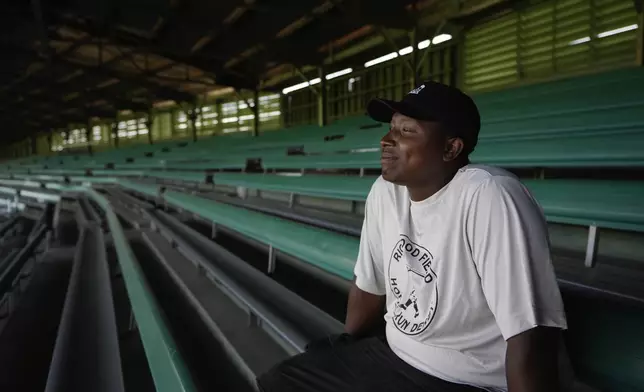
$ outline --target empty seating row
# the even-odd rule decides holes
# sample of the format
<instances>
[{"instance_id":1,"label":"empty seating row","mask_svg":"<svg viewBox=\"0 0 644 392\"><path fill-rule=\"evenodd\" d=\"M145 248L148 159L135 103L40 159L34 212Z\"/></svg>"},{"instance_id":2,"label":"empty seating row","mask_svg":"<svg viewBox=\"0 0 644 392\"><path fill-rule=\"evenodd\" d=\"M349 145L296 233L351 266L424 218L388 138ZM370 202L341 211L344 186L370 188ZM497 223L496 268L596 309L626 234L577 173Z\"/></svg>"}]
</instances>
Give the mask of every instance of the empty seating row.
<instances>
[{"instance_id":1,"label":"empty seating row","mask_svg":"<svg viewBox=\"0 0 644 392\"><path fill-rule=\"evenodd\" d=\"M142 270L131 249L122 227L108 200L98 192L88 188L84 192L103 210L111 234L119 265L126 287L133 314L137 324L150 369L151 374L157 391L179 391L194 392L196 388L183 358L164 320L163 315L150 289Z\"/></svg>"},{"instance_id":2,"label":"empty seating row","mask_svg":"<svg viewBox=\"0 0 644 392\"><path fill-rule=\"evenodd\" d=\"M509 107L513 106L515 102L528 102L533 103L546 101L554 97L568 97L568 102L572 101L583 100L586 92L593 94L599 92L611 94L614 86L629 86L636 90L644 78L644 74L638 66L611 71L569 78L503 90L484 93L480 94L475 97L476 102L482 112L503 111Z\"/></svg>"},{"instance_id":3,"label":"empty seating row","mask_svg":"<svg viewBox=\"0 0 644 392\"><path fill-rule=\"evenodd\" d=\"M638 147L644 145L644 103L638 106L593 110L572 116L568 113L562 113L545 118L536 117L527 120L513 121L495 125L495 131L486 133L491 137L485 139L486 125L482 131L482 139L471 157L473 162L492 164L510 168L517 167L605 167L642 166L644 162L644 150ZM214 151L201 156L194 156L190 149L185 150L184 162L153 158L138 159L133 162L117 162L112 165L119 170L169 169L190 170L244 169L247 158L262 158L262 166L266 169L322 169L345 168L379 168L379 141L385 131L383 127L380 131L372 129L359 136L355 133L342 139L313 143L303 148L306 155L287 155L285 150L281 153L254 151L238 151L231 155L223 155ZM85 169L66 166L54 169L44 166L33 165L21 168L25 172L55 174L83 174ZM103 170L104 165L90 164L85 167ZM514 135L517 128L523 130L520 136ZM15 173L20 173L14 169L9 169Z\"/></svg>"},{"instance_id":4,"label":"empty seating row","mask_svg":"<svg viewBox=\"0 0 644 392\"><path fill-rule=\"evenodd\" d=\"M542 206L549 221L576 225L595 226L622 230L644 232L644 183L636 181L605 181L552 179L550 180L523 180L524 184L528 187ZM328 175L309 175L295 176L230 173L215 173L212 179L214 184L305 195L346 200L365 200L375 177L359 177ZM148 172L147 176L166 180L206 182L206 176L202 174L191 176L186 173L179 174Z\"/></svg>"},{"instance_id":5,"label":"empty seating row","mask_svg":"<svg viewBox=\"0 0 644 392\"><path fill-rule=\"evenodd\" d=\"M559 223L588 226L594 226L629 231L644 232L644 205L641 201L644 197L644 183L636 181L584 180L550 179L548 180L522 180L542 206L549 221ZM141 173L146 177L177 182L212 183L222 185L334 199L364 201L376 177L364 177L329 175L295 175L228 173L223 172L210 175L197 172L178 172L148 171ZM113 178L87 177L76 177L72 179L78 182L121 182ZM25 184L25 182L13 180L1 180L1 184L12 186ZM30 181L31 186L40 186L40 182ZM23 191L25 197L32 194L27 191ZM43 193L39 192L34 197L42 197Z\"/></svg>"},{"instance_id":6,"label":"empty seating row","mask_svg":"<svg viewBox=\"0 0 644 392\"><path fill-rule=\"evenodd\" d=\"M509 168L518 168L577 167L581 168L598 167L644 167L644 150L638 146L644 145L644 133L626 129L607 134L577 133L573 135L554 135L546 132L538 138L530 139L508 139L485 142L481 141L470 157L473 163L491 164ZM380 168L380 153L375 143L369 151L356 153L284 156L280 157L272 156L262 160L262 166L266 169L299 169ZM644 106L641 114L644 118Z\"/></svg>"},{"instance_id":7,"label":"empty seating row","mask_svg":"<svg viewBox=\"0 0 644 392\"><path fill-rule=\"evenodd\" d=\"M631 305L626 306L606 298L595 298L571 289L565 282L561 283L569 321L569 331L566 335L567 346L576 374L582 381L602 390L611 391L635 391L644 388L644 379L637 370L640 365L644 345L639 338L640 326L644 320L642 310ZM120 179L119 184L129 191L143 194L155 199L161 197L168 203L238 232L244 236L271 246L280 251L312 264L329 273L347 279L352 279L352 268L357 254L358 240L354 238L222 204L195 196L173 191L161 192L160 186L151 186ZM163 337L172 339L153 321L162 322L152 314L143 313L140 307L133 305L139 327L148 332L148 336L143 336L146 350L151 349L147 344L158 343L158 351L148 352L148 356L156 355L155 362L170 364L174 361L180 371L173 373L161 374L162 366L152 367L155 382L160 388L159 380L166 376L167 385L191 390L189 385L177 386L178 380L190 380L180 357L175 354L172 358L166 355L169 343ZM108 212L108 221L117 245L118 258L128 257L130 262L120 261L130 296L137 295L142 302L147 296L149 305L154 310L154 302L146 294L145 280L128 250L124 236L113 232L119 230L117 218ZM105 212L111 208L97 192L88 191ZM626 190L613 187L616 203ZM149 316L150 323L138 321L142 316ZM562 195L570 192L573 188L559 190Z\"/></svg>"},{"instance_id":8,"label":"empty seating row","mask_svg":"<svg viewBox=\"0 0 644 392\"><path fill-rule=\"evenodd\" d=\"M269 244L286 253L308 262L328 272L346 279L351 279L353 275L353 267L357 254L357 239L336 234L332 232L302 225L278 218L267 219L263 214L214 202L203 198L179 192L167 190L162 194L163 199L170 203L180 206L186 210L234 230L247 237L265 244ZM146 185L125 180L118 183L127 189L155 198L161 197L160 186Z\"/></svg>"},{"instance_id":9,"label":"empty seating row","mask_svg":"<svg viewBox=\"0 0 644 392\"><path fill-rule=\"evenodd\" d=\"M110 232L118 263L126 288L134 319L138 328L150 370L151 375L157 391L183 391L190 392L197 391L183 358L176 345L166 325L158 305L150 290L149 286L129 244L119 220L115 214L111 205L103 195L90 188L67 186L53 183L27 182L27 186L43 187L50 189L57 188L59 193L51 195L52 201L59 201L63 196L72 197L81 192L93 200L103 211ZM10 272L14 276L19 265L36 245L44 236L45 228L43 224L39 229L34 228L28 244L23 250L16 254L7 268L0 273L0 293L4 291L11 282ZM36 196L49 195L41 192L29 191L14 188L13 192L23 194L30 192ZM11 186L15 184L5 184L6 180L0 180L3 184Z\"/></svg>"},{"instance_id":10,"label":"empty seating row","mask_svg":"<svg viewBox=\"0 0 644 392\"><path fill-rule=\"evenodd\" d=\"M520 168L577 167L581 168L598 167L644 167L644 151L640 146L644 145L644 133L634 128L614 129L612 133L604 133L601 129L595 133L591 132L596 123L585 128L580 126L575 134L551 134L549 130L538 137L530 139L501 139L487 142L481 141L471 156L471 160L475 163L491 164L509 168ZM354 144L364 148L361 152L306 155L279 155L271 154L261 159L261 164L264 169L352 169L380 169L380 154L375 140L369 149L366 144ZM126 175L128 170L166 169L183 170L215 170L228 169L243 170L246 166L246 157L241 153L236 157L217 158L194 162L176 162L154 161L116 164L115 168L121 172L101 172L106 175ZM69 169L31 169L30 173L81 175L87 170ZM531 128L530 132L540 132L539 128ZM349 147L328 147L329 149L348 148ZM21 172L12 171L17 176ZM644 117L644 107L642 111Z\"/></svg>"},{"instance_id":11,"label":"empty seating row","mask_svg":"<svg viewBox=\"0 0 644 392\"><path fill-rule=\"evenodd\" d=\"M565 282L561 282L563 295L568 315L569 329L566 334L567 349L577 378L587 384L605 391L637 391L644 388L644 378L638 370L642 363L641 357L644 350L644 344L640 338L640 326L644 321L644 309L634 304L625 304L607 296L599 297L579 291ZM343 235L309 227L236 207L221 204L194 196L172 191L161 194L158 188L129 182L120 182L125 188L152 198L162 197L168 203L234 230L247 237L261 242L316 266L332 274L351 280L351 271L357 253L358 241Z\"/></svg>"},{"instance_id":12,"label":"empty seating row","mask_svg":"<svg viewBox=\"0 0 644 392\"><path fill-rule=\"evenodd\" d=\"M631 150L622 152L615 143L620 140L622 146L641 145L644 126L644 90L638 87L644 80L644 70L634 68L604 74L587 76L484 94L475 98L481 108L482 118L481 142L473 157L478 162L493 162L511 167L523 167L527 166L548 167L560 165L584 167L600 165L621 166L633 159L636 165L641 165L642 156ZM215 161L195 167L212 168L219 166L239 167L246 158L263 158L267 161L286 159L288 147L301 147L305 154L316 155L314 159L327 160L317 155L377 148L380 139L387 129L387 124L378 124L364 115L338 121L324 128L307 126L265 133L255 138L225 135L212 137L196 142L171 142L109 150L91 156L87 155L36 159L21 159L9 163L10 168L41 169L46 165L48 169L63 168L67 169L102 168L109 163L124 169L166 168L183 161L208 160ZM348 158L344 155L330 159ZM595 156L600 163L594 164Z\"/></svg>"}]
</instances>

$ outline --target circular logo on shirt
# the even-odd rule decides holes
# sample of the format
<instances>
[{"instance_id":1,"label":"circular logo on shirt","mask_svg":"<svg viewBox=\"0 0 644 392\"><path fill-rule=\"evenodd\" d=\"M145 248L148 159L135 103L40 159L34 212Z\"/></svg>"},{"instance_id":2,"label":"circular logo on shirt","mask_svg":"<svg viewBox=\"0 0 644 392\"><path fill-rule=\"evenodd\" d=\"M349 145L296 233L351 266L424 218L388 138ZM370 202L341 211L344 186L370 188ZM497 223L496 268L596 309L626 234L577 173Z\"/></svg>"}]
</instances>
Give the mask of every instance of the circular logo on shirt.
<instances>
[{"instance_id":1,"label":"circular logo on shirt","mask_svg":"<svg viewBox=\"0 0 644 392\"><path fill-rule=\"evenodd\" d=\"M434 257L427 249L411 241L409 237L402 235L392 250L389 262L389 288L396 299L392 318L392 322L398 330L408 335L417 335L425 331L434 318L438 297L437 276L431 267Z\"/></svg>"}]
</instances>

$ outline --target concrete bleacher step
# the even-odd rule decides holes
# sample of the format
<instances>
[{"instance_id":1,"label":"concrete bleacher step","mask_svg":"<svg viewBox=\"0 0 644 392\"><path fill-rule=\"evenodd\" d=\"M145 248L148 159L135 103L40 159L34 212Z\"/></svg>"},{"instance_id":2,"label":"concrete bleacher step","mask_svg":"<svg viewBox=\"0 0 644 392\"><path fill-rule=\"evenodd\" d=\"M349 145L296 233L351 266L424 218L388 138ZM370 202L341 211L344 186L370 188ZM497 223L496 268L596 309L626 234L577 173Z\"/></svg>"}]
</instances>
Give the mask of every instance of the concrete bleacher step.
<instances>
[{"instance_id":1,"label":"concrete bleacher step","mask_svg":"<svg viewBox=\"0 0 644 392\"><path fill-rule=\"evenodd\" d=\"M145 231L142 235L148 245L156 249L155 253L159 262L166 270L185 298L194 307L199 310L198 316L212 334L210 338L215 340L219 345L217 350L228 357L232 361L243 361L243 365L248 371L248 376L258 375L267 370L278 361L288 358L288 354L261 328L249 328L249 315L235 303L214 283L214 277L204 273L195 266L193 261L189 260L179 252L160 234L152 231Z\"/></svg>"},{"instance_id":2,"label":"concrete bleacher step","mask_svg":"<svg viewBox=\"0 0 644 392\"><path fill-rule=\"evenodd\" d=\"M200 266L218 279L228 292L232 293L248 311L263 321L259 324L268 327L271 334L278 333L278 342L291 354L302 352L309 341L341 331L341 324L330 316L272 280L266 273L271 274L271 263L267 257L260 257L266 264L267 272L258 271L242 259L198 232L185 225L179 220L168 214L159 211L150 217L155 220L155 224L165 236L169 236L183 253L200 264Z\"/></svg>"},{"instance_id":3,"label":"concrete bleacher step","mask_svg":"<svg viewBox=\"0 0 644 392\"><path fill-rule=\"evenodd\" d=\"M184 376L191 380L191 387L184 389L189 391L214 390L238 390L246 392L244 380L240 378L234 368L227 363L223 358L217 344L208 333L200 319L178 289L167 272L158 262L154 253L144 241L142 236L129 242L131 248L139 263L142 274L145 278L147 286L157 305L160 317L164 320L168 335L172 338L174 345L173 355L180 356L186 372ZM156 371L153 364L154 358L148 357L148 362L152 372ZM163 385L155 384L157 391L164 390ZM175 390L165 388L166 392Z\"/></svg>"},{"instance_id":4,"label":"concrete bleacher step","mask_svg":"<svg viewBox=\"0 0 644 392\"><path fill-rule=\"evenodd\" d=\"M106 251L112 279L112 291L117 327L119 331L119 345L124 382L126 386L126 391L149 392L157 392L152 378L142 342L138 330L134 329L130 329L131 325L131 307L123 275L120 270L112 238L106 236ZM127 238L132 239L130 234Z\"/></svg>"}]
</instances>

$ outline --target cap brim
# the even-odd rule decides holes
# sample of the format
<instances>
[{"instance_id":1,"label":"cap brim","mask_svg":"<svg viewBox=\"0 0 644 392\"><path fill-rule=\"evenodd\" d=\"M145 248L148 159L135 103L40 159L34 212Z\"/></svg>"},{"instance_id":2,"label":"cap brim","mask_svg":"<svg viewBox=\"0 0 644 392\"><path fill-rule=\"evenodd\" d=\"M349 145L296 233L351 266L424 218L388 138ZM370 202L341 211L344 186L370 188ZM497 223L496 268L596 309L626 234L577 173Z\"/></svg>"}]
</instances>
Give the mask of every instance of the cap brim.
<instances>
[{"instance_id":1,"label":"cap brim","mask_svg":"<svg viewBox=\"0 0 644 392\"><path fill-rule=\"evenodd\" d=\"M397 101L375 98L368 103L367 112L370 117L376 121L380 122L389 123L396 112L412 118L420 120L433 120L435 116L428 116L428 114L408 102L402 101Z\"/></svg>"}]
</instances>

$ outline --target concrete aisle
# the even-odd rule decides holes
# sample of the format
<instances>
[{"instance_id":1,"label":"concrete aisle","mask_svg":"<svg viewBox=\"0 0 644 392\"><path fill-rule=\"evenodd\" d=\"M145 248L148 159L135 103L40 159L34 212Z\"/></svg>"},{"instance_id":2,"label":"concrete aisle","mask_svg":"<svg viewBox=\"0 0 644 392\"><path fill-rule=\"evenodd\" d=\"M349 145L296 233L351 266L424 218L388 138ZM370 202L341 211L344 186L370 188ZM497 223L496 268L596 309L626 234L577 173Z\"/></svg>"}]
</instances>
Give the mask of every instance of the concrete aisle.
<instances>
[{"instance_id":1,"label":"concrete aisle","mask_svg":"<svg viewBox=\"0 0 644 392\"><path fill-rule=\"evenodd\" d=\"M48 372L71 270L73 257L73 249L59 249L48 252L32 271L32 276L24 292L21 296L17 307L11 315L7 324L0 334L0 391L43 392Z\"/></svg>"}]
</instances>

